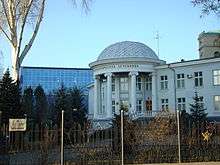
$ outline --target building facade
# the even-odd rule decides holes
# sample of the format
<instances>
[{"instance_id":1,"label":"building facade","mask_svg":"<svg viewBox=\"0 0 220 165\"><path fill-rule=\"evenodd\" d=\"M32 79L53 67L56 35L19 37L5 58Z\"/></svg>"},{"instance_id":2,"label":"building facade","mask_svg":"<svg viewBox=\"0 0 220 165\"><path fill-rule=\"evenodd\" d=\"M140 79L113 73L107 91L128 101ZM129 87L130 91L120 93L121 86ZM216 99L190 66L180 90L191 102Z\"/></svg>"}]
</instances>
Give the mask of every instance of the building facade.
<instances>
[{"instance_id":1,"label":"building facade","mask_svg":"<svg viewBox=\"0 0 220 165\"><path fill-rule=\"evenodd\" d=\"M193 97L197 91L202 104L207 108L208 116L211 117L220 117L220 59L218 53L220 50L220 45L218 45L220 34L219 32L204 32L199 35L199 50L200 58L195 60L177 62L168 64L164 61L160 60L153 50L142 43L129 41L119 42L112 45L103 50L95 62L90 63L90 66L94 74L94 84L89 85L89 113L92 120L100 125L106 121L111 121L115 113L119 115L120 106L125 106L128 110L128 114L134 119L154 116L154 114L163 109L168 109L172 111L179 110L185 110L189 112L189 104L193 102Z\"/></svg>"},{"instance_id":2,"label":"building facade","mask_svg":"<svg viewBox=\"0 0 220 165\"><path fill-rule=\"evenodd\" d=\"M87 68L65 68L45 67L27 67L23 66L22 68L21 66L21 86L23 90L28 87L30 86L34 89L39 85L41 85L45 91L46 95L61 87L62 83L65 87L73 87L75 86L81 88L86 88L89 83L93 82L93 74L91 69Z\"/></svg>"}]
</instances>

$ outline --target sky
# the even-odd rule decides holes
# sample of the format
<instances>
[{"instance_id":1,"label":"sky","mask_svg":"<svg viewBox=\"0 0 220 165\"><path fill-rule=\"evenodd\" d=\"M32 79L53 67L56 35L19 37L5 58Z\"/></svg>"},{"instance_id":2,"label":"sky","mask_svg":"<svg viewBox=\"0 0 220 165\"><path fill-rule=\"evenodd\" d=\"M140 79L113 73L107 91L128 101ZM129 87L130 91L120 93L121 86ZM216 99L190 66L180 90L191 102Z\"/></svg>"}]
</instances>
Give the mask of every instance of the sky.
<instances>
[{"instance_id":1,"label":"sky","mask_svg":"<svg viewBox=\"0 0 220 165\"><path fill-rule=\"evenodd\" d=\"M151 48L157 53L157 41L155 38L158 30L160 36L159 45L159 58L168 62L167 63L179 61L182 59L189 60L195 59L199 57L198 52L198 35L203 31L219 30L220 26L220 19L213 15L200 18L200 9L193 7L189 0L127 0L93 0L90 11L87 15L79 8L74 8L71 3L71 0L48 0L43 21L34 44L23 62L23 66L59 67L87 68L89 63L95 61L103 49L116 42L125 41L135 41L144 43ZM0 35L0 49L3 53L4 57L4 66L11 68L10 55L10 47ZM30 30L33 27L29 26Z\"/></svg>"}]
</instances>

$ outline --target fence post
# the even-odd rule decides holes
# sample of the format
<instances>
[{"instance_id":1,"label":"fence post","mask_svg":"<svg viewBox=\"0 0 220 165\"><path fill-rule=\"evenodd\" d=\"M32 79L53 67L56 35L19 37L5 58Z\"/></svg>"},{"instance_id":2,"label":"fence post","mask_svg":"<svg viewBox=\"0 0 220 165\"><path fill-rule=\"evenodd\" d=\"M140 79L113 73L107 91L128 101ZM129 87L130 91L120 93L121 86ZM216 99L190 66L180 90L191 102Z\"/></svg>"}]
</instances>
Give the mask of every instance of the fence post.
<instances>
[{"instance_id":1,"label":"fence post","mask_svg":"<svg viewBox=\"0 0 220 165\"><path fill-rule=\"evenodd\" d=\"M124 113L123 115L124 112L122 108L121 110L121 161L122 163L120 164L124 165L124 138L123 133L124 135L123 129L124 124L123 126L124 123L123 122Z\"/></svg>"},{"instance_id":2,"label":"fence post","mask_svg":"<svg viewBox=\"0 0 220 165\"><path fill-rule=\"evenodd\" d=\"M179 114L179 110L177 110L177 129L178 133L177 131L178 135L178 156L179 160L178 160L180 164L181 162L181 149L180 136L180 125Z\"/></svg>"},{"instance_id":3,"label":"fence post","mask_svg":"<svg viewBox=\"0 0 220 165\"><path fill-rule=\"evenodd\" d=\"M64 131L63 133L64 127L64 110L62 110L61 124L61 165L63 165L64 161L64 157L63 159L64 153L63 142L63 138L64 134L63 136Z\"/></svg>"}]
</instances>

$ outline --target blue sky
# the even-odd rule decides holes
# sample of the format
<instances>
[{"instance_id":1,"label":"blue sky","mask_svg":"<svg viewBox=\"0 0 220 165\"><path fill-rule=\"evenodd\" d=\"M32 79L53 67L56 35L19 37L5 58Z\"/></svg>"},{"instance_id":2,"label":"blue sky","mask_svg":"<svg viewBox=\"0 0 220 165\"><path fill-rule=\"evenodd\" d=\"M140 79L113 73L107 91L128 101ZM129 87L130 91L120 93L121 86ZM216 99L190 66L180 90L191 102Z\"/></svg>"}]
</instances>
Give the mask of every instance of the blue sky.
<instances>
[{"instance_id":1,"label":"blue sky","mask_svg":"<svg viewBox=\"0 0 220 165\"><path fill-rule=\"evenodd\" d=\"M71 67L88 67L89 63L95 60L104 48L116 42L128 40L141 42L147 45L157 52L157 43L155 39L156 33L158 30L161 36L160 43L160 58L169 62L179 61L181 59L189 60L198 58L198 43L197 39L199 34L203 31L217 30L220 26L220 19L212 15L200 18L200 12L199 8L194 8L189 0L157 0L153 1L143 0L95 0L88 15L84 14L80 9L74 9L69 0L49 0L46 9L44 19L35 42L32 48L28 54L22 65L27 66ZM10 67L10 48L5 42L3 38L0 38L0 49L4 54L4 62L5 67Z\"/></svg>"}]
</instances>

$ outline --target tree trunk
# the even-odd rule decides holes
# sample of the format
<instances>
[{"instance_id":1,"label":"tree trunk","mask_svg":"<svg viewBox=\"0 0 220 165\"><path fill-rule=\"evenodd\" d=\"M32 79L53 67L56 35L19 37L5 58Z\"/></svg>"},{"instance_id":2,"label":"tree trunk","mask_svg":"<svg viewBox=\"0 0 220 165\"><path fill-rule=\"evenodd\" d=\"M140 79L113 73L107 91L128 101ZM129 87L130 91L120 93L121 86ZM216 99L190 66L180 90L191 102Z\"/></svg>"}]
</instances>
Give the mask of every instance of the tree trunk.
<instances>
[{"instance_id":1,"label":"tree trunk","mask_svg":"<svg viewBox=\"0 0 220 165\"><path fill-rule=\"evenodd\" d=\"M19 79L19 67L18 60L19 62L18 58L17 49L15 46L12 46L12 58L11 56L12 60L12 77L14 81L20 80Z\"/></svg>"}]
</instances>

